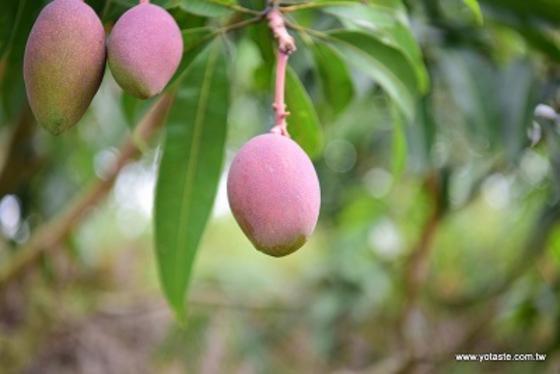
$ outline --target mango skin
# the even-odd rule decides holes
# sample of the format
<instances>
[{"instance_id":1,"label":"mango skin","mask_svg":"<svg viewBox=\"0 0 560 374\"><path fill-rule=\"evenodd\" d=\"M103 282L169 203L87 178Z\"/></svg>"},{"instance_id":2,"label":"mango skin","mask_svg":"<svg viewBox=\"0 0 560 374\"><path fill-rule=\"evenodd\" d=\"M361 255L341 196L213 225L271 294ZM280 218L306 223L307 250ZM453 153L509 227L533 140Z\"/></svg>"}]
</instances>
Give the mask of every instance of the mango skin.
<instances>
[{"instance_id":1,"label":"mango skin","mask_svg":"<svg viewBox=\"0 0 560 374\"><path fill-rule=\"evenodd\" d=\"M170 80L178 67L183 53L183 41L181 31L172 16L164 9L156 5L145 3L132 8L122 15L115 25L108 40L108 59L109 67L117 83L128 93L139 98L145 99L154 96L162 91Z\"/></svg>"},{"instance_id":2,"label":"mango skin","mask_svg":"<svg viewBox=\"0 0 560 374\"><path fill-rule=\"evenodd\" d=\"M40 13L31 30L25 49L23 68L25 85L29 104L39 124L54 134L58 134L76 124L83 116L99 88L104 72L106 54L104 29L101 22L93 9L81 0L55 0L47 5Z\"/></svg>"},{"instance_id":3,"label":"mango skin","mask_svg":"<svg viewBox=\"0 0 560 374\"><path fill-rule=\"evenodd\" d=\"M285 136L271 133L255 137L242 147L234 159L229 172L227 184L228 199L232 213L243 231L257 249L271 256L278 257L288 255L303 246L314 230L319 216L321 195L318 177L311 161L297 143Z\"/></svg>"}]
</instances>

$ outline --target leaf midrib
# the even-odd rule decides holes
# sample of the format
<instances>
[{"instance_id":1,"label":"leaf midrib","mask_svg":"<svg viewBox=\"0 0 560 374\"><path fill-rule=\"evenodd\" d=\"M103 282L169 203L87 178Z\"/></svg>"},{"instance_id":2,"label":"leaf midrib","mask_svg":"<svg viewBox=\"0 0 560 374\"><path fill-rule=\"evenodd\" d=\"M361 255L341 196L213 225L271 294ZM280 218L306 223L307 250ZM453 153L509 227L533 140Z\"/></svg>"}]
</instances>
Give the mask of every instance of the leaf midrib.
<instances>
[{"instance_id":1,"label":"leaf midrib","mask_svg":"<svg viewBox=\"0 0 560 374\"><path fill-rule=\"evenodd\" d=\"M201 89L195 118L191 144L187 169L184 180L184 189L181 198L181 211L177 227L176 238L177 248L185 248L187 235L181 235L180 227L185 227L189 219L190 195L192 193L194 176L196 172L198 162L200 145L200 139L208 105L208 99L210 91L211 81L211 73L214 68L217 58L217 48L210 51ZM174 276L175 280L174 285L179 284L179 275L184 262L176 260ZM181 254L186 253L188 259L189 251L179 251L179 258L183 260ZM183 306L179 305L180 309Z\"/></svg>"},{"instance_id":2,"label":"leaf midrib","mask_svg":"<svg viewBox=\"0 0 560 374\"><path fill-rule=\"evenodd\" d=\"M386 74L394 79L395 83L399 85L402 90L402 87L409 97L411 103L413 100L413 96L410 95L409 89L405 83L389 68L383 63L364 50L345 40L339 38L335 35L331 35L336 41L338 43L345 45L345 47L351 49L356 53L370 60L377 66L383 70Z\"/></svg>"}]
</instances>

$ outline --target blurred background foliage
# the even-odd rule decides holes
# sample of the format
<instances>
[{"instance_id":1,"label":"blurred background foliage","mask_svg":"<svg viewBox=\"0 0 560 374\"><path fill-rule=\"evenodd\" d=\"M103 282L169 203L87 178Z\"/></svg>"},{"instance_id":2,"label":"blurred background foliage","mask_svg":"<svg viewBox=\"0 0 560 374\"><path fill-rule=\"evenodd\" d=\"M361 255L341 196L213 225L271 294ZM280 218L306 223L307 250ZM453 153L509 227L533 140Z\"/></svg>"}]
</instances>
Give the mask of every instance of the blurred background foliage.
<instances>
[{"instance_id":1,"label":"blurred background foliage","mask_svg":"<svg viewBox=\"0 0 560 374\"><path fill-rule=\"evenodd\" d=\"M560 368L560 188L560 122L553 111L560 111L560 3L554 0L409 1L375 0L365 3L319 0L308 3L283 3L300 49L292 58L288 82L288 105L295 109L291 130L315 161L323 193L320 223L310 243L291 257L274 260L255 251L234 222L227 204L224 177L235 151L251 137L271 127L271 73L274 62L272 39L263 21L225 33L223 28L254 16L266 6L261 0L220 1L153 1L167 6L184 31L187 51L201 49L212 32L224 43L228 58L230 93L224 168L211 217L203 237L192 276L186 326L179 326L165 302L159 285L153 243L152 208L161 141L142 145L143 157L123 167L106 201L88 209L88 217L36 262L0 284L0 373L157 373L198 372L204 373L441 372L558 372ZM76 128L57 138L36 127L25 100L21 63L27 35L45 1L3 0L0 4L0 233L0 269L10 269L22 248L90 183L103 177L118 156L118 146L151 105L122 94L108 73L88 113ZM506 363L457 363L455 352L546 352L546 362ZM108 30L119 16L136 3L132 0L87 0L101 17ZM349 45L368 45L374 53L357 59ZM343 30L325 37L326 30Z\"/></svg>"}]
</instances>

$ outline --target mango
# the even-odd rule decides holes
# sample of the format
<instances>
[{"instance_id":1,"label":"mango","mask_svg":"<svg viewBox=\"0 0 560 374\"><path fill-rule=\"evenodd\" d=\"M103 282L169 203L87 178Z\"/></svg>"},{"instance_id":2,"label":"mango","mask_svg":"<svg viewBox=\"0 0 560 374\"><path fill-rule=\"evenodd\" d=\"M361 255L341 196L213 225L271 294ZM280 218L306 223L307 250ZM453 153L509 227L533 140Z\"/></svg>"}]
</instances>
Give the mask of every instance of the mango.
<instances>
[{"instance_id":1,"label":"mango","mask_svg":"<svg viewBox=\"0 0 560 374\"><path fill-rule=\"evenodd\" d=\"M314 230L319 216L321 193L317 174L310 159L297 143L283 135L271 133L255 137L242 147L232 162L227 181L227 192L231 211L242 230L258 250L275 257L285 256L302 247Z\"/></svg>"},{"instance_id":2,"label":"mango","mask_svg":"<svg viewBox=\"0 0 560 374\"><path fill-rule=\"evenodd\" d=\"M55 0L43 8L33 26L27 42L24 56L23 69L26 92L30 106L39 124L54 134L58 134L74 125L81 119L99 88L103 75L106 55L104 30L100 20L92 8L81 0Z\"/></svg>"},{"instance_id":3,"label":"mango","mask_svg":"<svg viewBox=\"0 0 560 374\"><path fill-rule=\"evenodd\" d=\"M174 19L167 11L160 7L149 3L142 3L130 9L121 16L115 25L108 39L108 59L109 67L115 79L125 92L142 99L149 98L161 92L169 82L179 65L183 51L183 41L181 32Z\"/></svg>"}]
</instances>

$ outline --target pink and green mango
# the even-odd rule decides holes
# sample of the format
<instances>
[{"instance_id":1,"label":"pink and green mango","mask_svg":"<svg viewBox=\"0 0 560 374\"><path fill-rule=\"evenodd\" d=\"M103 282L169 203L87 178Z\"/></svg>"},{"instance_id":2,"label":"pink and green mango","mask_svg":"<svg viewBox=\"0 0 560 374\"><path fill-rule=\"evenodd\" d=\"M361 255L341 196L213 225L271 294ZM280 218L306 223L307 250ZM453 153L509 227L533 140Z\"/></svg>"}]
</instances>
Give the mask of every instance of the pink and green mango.
<instances>
[{"instance_id":1,"label":"pink and green mango","mask_svg":"<svg viewBox=\"0 0 560 374\"><path fill-rule=\"evenodd\" d=\"M227 182L228 199L233 214L243 231L257 249L271 256L278 257L288 255L303 246L314 230L319 216L321 192L318 177L311 161L299 145L287 137L277 134L266 134L255 137L242 147L232 163Z\"/></svg>"},{"instance_id":2,"label":"pink and green mango","mask_svg":"<svg viewBox=\"0 0 560 374\"><path fill-rule=\"evenodd\" d=\"M91 7L81 0L54 0L42 10L33 26L27 42L24 58L24 77L27 95L30 106L39 124L54 134L58 134L76 124L83 116L100 86L106 61L105 34L100 20Z\"/></svg>"},{"instance_id":3,"label":"pink and green mango","mask_svg":"<svg viewBox=\"0 0 560 374\"><path fill-rule=\"evenodd\" d=\"M124 91L139 98L145 99L156 95L162 91L171 79L180 63L183 51L183 43L181 31L173 18L167 11L160 7L149 3L143 3L132 8L122 15L115 25L108 40L108 63L114 78Z\"/></svg>"}]
</instances>

